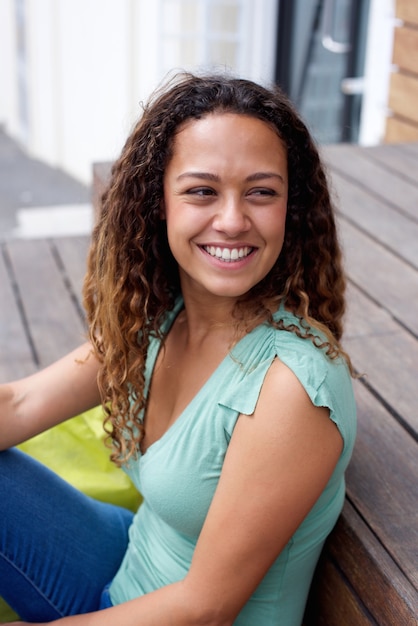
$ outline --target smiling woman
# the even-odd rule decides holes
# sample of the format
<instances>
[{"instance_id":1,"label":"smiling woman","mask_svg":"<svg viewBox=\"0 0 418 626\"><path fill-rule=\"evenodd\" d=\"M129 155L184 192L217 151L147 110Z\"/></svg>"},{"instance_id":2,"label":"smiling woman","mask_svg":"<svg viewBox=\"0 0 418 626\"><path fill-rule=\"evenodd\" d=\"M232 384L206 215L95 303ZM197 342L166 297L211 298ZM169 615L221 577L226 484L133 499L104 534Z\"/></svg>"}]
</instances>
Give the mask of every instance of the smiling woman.
<instances>
[{"instance_id":1,"label":"smiling woman","mask_svg":"<svg viewBox=\"0 0 418 626\"><path fill-rule=\"evenodd\" d=\"M277 260L284 240L287 200L287 163L286 150L277 133L265 123L253 117L229 113L215 113L198 120L186 122L177 132L173 142L173 155L164 174L164 203L163 214L166 220L168 240L171 251L178 264L183 298L187 301L189 287L194 294L200 288L203 298L211 300L211 296L238 297L246 293L266 276Z\"/></svg>"},{"instance_id":2,"label":"smiling woman","mask_svg":"<svg viewBox=\"0 0 418 626\"><path fill-rule=\"evenodd\" d=\"M0 454L0 593L24 619L87 626L154 624L232 626L300 626L313 572L324 542L338 518L344 499L344 476L353 448L356 427L349 358L340 347L345 282L326 177L310 133L279 89L267 89L248 81L220 75L201 77L184 74L153 97L127 141L103 198L100 218L93 235L84 290L90 342L47 369L25 379L0 386L0 442L5 449L102 401L114 462L124 468L142 494L143 503L134 517L124 509L91 501L21 453L10 449Z\"/></svg>"}]
</instances>

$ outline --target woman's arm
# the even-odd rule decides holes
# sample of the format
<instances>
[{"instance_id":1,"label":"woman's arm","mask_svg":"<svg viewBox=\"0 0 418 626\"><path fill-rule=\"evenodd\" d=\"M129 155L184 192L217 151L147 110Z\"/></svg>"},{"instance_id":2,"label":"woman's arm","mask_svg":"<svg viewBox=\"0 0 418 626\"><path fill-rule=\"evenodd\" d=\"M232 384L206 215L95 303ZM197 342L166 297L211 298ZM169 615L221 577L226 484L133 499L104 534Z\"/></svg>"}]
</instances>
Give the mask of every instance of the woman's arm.
<instances>
[{"instance_id":1,"label":"woman's arm","mask_svg":"<svg viewBox=\"0 0 418 626\"><path fill-rule=\"evenodd\" d=\"M330 419L328 409L314 407L294 374L282 362L274 361L267 375L253 416L241 416L235 428L227 453L220 481L199 539L189 572L183 581L168 586L121 605L88 615L65 618L56 622L63 625L74 626L158 626L162 624L177 626L230 626L265 574L316 501L331 476L342 450L342 439L337 428Z\"/></svg>"},{"instance_id":2,"label":"woman's arm","mask_svg":"<svg viewBox=\"0 0 418 626\"><path fill-rule=\"evenodd\" d=\"M0 450L4 450L25 440L100 403L100 397L97 385L98 362L91 350L90 344L86 343L50 366L32 375L20 380L0 385Z\"/></svg>"}]
</instances>

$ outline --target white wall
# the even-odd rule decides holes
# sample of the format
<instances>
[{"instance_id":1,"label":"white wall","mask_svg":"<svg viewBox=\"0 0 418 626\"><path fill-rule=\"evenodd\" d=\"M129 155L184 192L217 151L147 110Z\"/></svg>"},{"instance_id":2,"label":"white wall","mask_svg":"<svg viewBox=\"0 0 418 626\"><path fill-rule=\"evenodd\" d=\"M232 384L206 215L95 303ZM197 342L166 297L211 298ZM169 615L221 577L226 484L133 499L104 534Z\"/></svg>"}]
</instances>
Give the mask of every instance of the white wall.
<instances>
[{"instance_id":1,"label":"white wall","mask_svg":"<svg viewBox=\"0 0 418 626\"><path fill-rule=\"evenodd\" d=\"M0 124L6 125L8 130L13 136L18 137L19 131L16 79L17 75L17 60L15 52L16 46L16 35L13 5L13 0L2 0L0 3Z\"/></svg>"},{"instance_id":2,"label":"white wall","mask_svg":"<svg viewBox=\"0 0 418 626\"><path fill-rule=\"evenodd\" d=\"M138 38L134 23L140 21L140 2L133 0L24 0L26 24L26 63L19 71L27 77L25 98L28 110L28 128L23 124L19 111L19 78L14 0L1 0L0 5L0 122L9 134L25 145L29 152L54 166L60 167L82 181L90 182L92 161L113 159L119 152L139 108L134 111L133 101L139 102L134 76L142 69L142 75L148 75L148 68L138 68L137 54Z\"/></svg>"},{"instance_id":3,"label":"white wall","mask_svg":"<svg viewBox=\"0 0 418 626\"><path fill-rule=\"evenodd\" d=\"M90 182L93 162L113 159L118 155L130 129L140 113L139 103L145 100L166 74L167 62L163 55L161 23L167 13L179 0L0 0L0 122L9 134L24 144L29 153L66 171L84 182ZM230 68L257 79L271 78L273 64L276 0L237 0L245 19L241 29L240 67ZM17 63L16 5L22 6L25 22L25 57ZM168 59L170 67L184 68L184 59L179 55ZM210 5L214 0L195 0L199 10ZM27 121L19 110L19 103L27 106Z\"/></svg>"},{"instance_id":4,"label":"white wall","mask_svg":"<svg viewBox=\"0 0 418 626\"><path fill-rule=\"evenodd\" d=\"M28 55L29 73L28 97L30 113L28 149L50 163L60 167L82 180L89 181L92 161L113 158L119 151L128 127L130 69L131 2L114 0L26 0L28 32Z\"/></svg>"},{"instance_id":5,"label":"white wall","mask_svg":"<svg viewBox=\"0 0 418 626\"><path fill-rule=\"evenodd\" d=\"M393 44L395 21L395 0L371 0L365 64L365 73L363 85L363 100L361 116L359 143L363 145L375 145L381 143L384 138L387 113L390 76L392 62Z\"/></svg>"}]
</instances>

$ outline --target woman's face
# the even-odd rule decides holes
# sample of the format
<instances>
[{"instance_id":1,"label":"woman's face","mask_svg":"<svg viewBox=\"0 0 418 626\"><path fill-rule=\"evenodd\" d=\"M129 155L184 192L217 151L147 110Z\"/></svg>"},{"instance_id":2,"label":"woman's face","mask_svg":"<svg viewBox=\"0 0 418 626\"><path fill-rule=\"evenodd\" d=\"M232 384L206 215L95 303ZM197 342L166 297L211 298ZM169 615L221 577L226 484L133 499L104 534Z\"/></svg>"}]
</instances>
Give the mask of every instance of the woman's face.
<instances>
[{"instance_id":1,"label":"woman's face","mask_svg":"<svg viewBox=\"0 0 418 626\"><path fill-rule=\"evenodd\" d=\"M231 113L218 113L184 123L174 138L172 155L164 175L164 203L162 209L167 225L168 242L179 267L183 295L230 298L234 300L243 295L266 276L276 261L283 245L288 191L288 178L286 150L276 133L264 122L249 116Z\"/></svg>"}]
</instances>

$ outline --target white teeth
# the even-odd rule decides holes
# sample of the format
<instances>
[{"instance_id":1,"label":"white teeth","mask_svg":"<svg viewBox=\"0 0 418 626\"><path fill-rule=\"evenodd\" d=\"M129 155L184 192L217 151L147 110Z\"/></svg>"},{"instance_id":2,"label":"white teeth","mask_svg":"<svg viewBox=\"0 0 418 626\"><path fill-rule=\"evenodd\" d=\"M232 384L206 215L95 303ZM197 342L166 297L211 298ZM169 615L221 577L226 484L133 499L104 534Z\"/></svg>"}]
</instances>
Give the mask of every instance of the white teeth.
<instances>
[{"instance_id":1,"label":"white teeth","mask_svg":"<svg viewBox=\"0 0 418 626\"><path fill-rule=\"evenodd\" d=\"M247 256L252 252L252 248L247 246L240 248L223 248L211 246L204 246L205 251L212 256L222 260L226 262L232 262L243 258Z\"/></svg>"}]
</instances>

